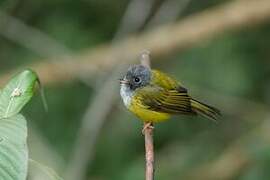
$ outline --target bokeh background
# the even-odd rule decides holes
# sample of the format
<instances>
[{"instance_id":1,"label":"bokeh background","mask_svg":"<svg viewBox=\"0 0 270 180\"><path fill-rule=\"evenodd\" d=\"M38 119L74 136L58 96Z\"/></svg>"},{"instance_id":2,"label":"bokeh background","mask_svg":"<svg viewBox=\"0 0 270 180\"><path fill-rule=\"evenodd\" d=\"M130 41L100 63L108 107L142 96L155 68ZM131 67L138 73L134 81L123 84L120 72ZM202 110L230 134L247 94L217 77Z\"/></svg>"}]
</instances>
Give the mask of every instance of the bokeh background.
<instances>
[{"instance_id":1,"label":"bokeh background","mask_svg":"<svg viewBox=\"0 0 270 180\"><path fill-rule=\"evenodd\" d=\"M270 115L269 111L270 97L270 4L269 0L133 0L9 0L1 0L0 5L0 82L2 87L11 75L25 68L31 68L37 71L43 84L50 110L45 113L39 93L23 111L28 120L30 157L53 169L63 178L69 180L136 180L144 178L144 138L141 133L142 122L126 110L120 99L118 78L125 72L126 66L139 62L139 55L145 49L150 50L152 57L152 67L168 73L182 82L192 96L220 109L223 115L217 123L198 117L179 116L155 126L155 135L156 179L165 180L187 179L262 180L270 179ZM35 168L30 167L28 179L50 179L49 175Z\"/></svg>"}]
</instances>

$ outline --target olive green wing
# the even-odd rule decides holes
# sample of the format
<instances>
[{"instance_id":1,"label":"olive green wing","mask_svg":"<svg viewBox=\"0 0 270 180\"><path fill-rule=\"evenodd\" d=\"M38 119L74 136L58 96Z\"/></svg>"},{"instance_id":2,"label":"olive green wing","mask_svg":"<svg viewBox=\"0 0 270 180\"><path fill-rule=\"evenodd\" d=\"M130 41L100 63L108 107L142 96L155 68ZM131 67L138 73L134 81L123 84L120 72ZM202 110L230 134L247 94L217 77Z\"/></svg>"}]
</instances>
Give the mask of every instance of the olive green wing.
<instances>
[{"instance_id":1,"label":"olive green wing","mask_svg":"<svg viewBox=\"0 0 270 180\"><path fill-rule=\"evenodd\" d=\"M180 83L173 78L169 76L169 75L157 70L152 70L151 72L152 74L151 81L153 85L156 85L168 90L176 90L180 92L187 93L187 89L183 87Z\"/></svg>"},{"instance_id":2,"label":"olive green wing","mask_svg":"<svg viewBox=\"0 0 270 180\"><path fill-rule=\"evenodd\" d=\"M191 107L191 99L187 94L186 92L180 92L176 90L167 90L159 86L147 86L137 91L136 95L136 99L145 107L150 110L160 112L175 114L193 114Z\"/></svg>"}]
</instances>

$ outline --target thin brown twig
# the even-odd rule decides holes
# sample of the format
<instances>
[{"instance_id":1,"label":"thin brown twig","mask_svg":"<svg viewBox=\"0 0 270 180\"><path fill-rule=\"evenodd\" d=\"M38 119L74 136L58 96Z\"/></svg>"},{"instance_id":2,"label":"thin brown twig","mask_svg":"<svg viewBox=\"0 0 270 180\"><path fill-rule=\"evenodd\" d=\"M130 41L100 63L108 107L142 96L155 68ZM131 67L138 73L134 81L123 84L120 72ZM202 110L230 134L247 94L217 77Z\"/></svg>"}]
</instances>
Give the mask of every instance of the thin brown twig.
<instances>
[{"instance_id":1,"label":"thin brown twig","mask_svg":"<svg viewBox=\"0 0 270 180\"><path fill-rule=\"evenodd\" d=\"M150 124L145 122L144 124L144 128L143 130L145 138L145 163L146 161L145 168L145 180L153 180L154 178L154 143L153 136L154 130L152 122L151 124ZM146 67L151 68L150 61L150 52L148 51L144 51L141 56L141 64Z\"/></svg>"},{"instance_id":2,"label":"thin brown twig","mask_svg":"<svg viewBox=\"0 0 270 180\"><path fill-rule=\"evenodd\" d=\"M154 165L154 148L153 131L155 129L151 128L146 128L144 132L145 140L145 158L146 162L145 167L145 180L153 180L154 178L154 170L155 172ZM146 126L146 123L145 124Z\"/></svg>"}]
</instances>

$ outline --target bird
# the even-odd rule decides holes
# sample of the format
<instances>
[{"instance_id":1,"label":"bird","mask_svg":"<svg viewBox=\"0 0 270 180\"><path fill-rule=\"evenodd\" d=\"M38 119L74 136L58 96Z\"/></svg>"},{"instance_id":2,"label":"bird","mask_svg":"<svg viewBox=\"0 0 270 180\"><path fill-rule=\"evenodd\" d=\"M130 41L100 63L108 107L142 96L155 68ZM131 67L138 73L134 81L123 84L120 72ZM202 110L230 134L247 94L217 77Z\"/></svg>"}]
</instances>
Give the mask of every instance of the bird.
<instances>
[{"instance_id":1,"label":"bird","mask_svg":"<svg viewBox=\"0 0 270 180\"><path fill-rule=\"evenodd\" d=\"M153 123L157 123L162 122L168 120L171 116L176 115L200 115L209 119L216 121L221 114L217 108L211 106L194 99L188 94L188 90L179 82L175 79L169 75L165 73L139 64L130 66L124 76L120 80L120 94L124 104L128 110L133 113L146 124L144 128L150 127Z\"/></svg>"}]
</instances>

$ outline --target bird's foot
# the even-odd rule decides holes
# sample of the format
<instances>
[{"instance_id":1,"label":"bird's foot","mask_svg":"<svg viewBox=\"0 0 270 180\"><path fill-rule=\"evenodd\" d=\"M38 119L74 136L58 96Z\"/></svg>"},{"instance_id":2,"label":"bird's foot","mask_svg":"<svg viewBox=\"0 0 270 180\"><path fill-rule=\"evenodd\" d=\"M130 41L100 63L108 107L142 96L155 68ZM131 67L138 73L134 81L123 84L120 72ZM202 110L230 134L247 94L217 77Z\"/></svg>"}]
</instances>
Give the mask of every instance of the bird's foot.
<instances>
[{"instance_id":1,"label":"bird's foot","mask_svg":"<svg viewBox=\"0 0 270 180\"><path fill-rule=\"evenodd\" d=\"M154 127L153 124L150 122L146 123L145 123L142 130L142 134L145 135L146 128L147 129L152 129L153 131Z\"/></svg>"}]
</instances>

